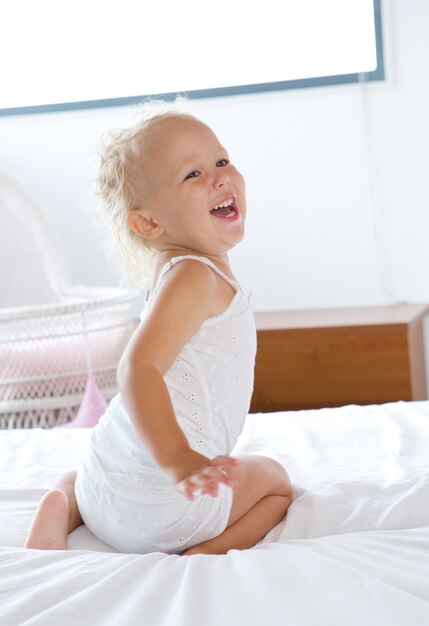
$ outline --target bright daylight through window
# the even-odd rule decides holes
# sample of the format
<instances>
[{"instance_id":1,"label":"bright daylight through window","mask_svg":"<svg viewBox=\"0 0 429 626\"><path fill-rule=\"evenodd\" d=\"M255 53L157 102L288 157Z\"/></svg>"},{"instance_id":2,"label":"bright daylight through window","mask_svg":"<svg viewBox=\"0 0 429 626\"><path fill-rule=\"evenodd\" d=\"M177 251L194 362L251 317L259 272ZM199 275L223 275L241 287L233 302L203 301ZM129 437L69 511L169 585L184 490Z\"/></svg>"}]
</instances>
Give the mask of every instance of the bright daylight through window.
<instances>
[{"instance_id":1,"label":"bright daylight through window","mask_svg":"<svg viewBox=\"0 0 429 626\"><path fill-rule=\"evenodd\" d=\"M16 0L3 4L1 9L0 48L2 62L2 88L0 94L0 113L26 112L14 110L18 107L38 107L69 103L68 108L126 103L146 95L184 93L200 97L288 88L288 81L316 80L320 77L341 76L374 72L380 64L377 33L378 0L266 0L262 3L250 3L245 0L219 0L211 6L198 0L162 0L155 2L136 0L75 0Z\"/></svg>"}]
</instances>

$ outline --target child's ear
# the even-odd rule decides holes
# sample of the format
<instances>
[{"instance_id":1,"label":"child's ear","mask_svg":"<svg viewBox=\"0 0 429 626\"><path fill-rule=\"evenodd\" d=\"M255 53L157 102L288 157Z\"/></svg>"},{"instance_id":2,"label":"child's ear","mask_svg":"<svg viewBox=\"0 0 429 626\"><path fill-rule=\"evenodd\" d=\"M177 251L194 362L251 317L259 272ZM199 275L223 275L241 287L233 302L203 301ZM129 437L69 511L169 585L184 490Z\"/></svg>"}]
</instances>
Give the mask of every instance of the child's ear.
<instances>
[{"instance_id":1,"label":"child's ear","mask_svg":"<svg viewBox=\"0 0 429 626\"><path fill-rule=\"evenodd\" d=\"M132 209L128 215L127 222L130 229L144 238L149 239L154 239L161 235L164 231L164 230L158 223L153 220L151 216L141 209Z\"/></svg>"}]
</instances>

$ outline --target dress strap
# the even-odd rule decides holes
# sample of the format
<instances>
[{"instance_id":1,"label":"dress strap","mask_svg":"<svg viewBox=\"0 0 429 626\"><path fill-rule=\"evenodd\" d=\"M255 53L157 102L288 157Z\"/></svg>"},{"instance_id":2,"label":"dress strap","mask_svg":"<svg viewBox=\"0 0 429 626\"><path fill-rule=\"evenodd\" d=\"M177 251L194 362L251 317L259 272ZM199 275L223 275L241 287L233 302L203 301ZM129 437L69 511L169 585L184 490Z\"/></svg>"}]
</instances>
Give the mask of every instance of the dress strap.
<instances>
[{"instance_id":1,"label":"dress strap","mask_svg":"<svg viewBox=\"0 0 429 626\"><path fill-rule=\"evenodd\" d=\"M211 260L206 257L195 255L184 255L180 256L174 257L164 265L162 269L154 289L146 302L150 302L157 292L164 276L173 266L182 261L187 260L194 260L202 262L209 266L220 276L237 291L241 290L238 282L232 279L221 271Z\"/></svg>"}]
</instances>

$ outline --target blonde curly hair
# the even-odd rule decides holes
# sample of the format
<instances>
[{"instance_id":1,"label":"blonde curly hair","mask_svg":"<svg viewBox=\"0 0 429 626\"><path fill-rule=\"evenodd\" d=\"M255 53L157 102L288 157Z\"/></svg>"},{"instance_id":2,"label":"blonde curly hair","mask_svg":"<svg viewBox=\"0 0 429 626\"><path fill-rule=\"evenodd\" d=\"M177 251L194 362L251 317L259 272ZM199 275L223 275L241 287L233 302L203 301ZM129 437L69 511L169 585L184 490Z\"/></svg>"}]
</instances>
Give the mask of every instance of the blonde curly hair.
<instances>
[{"instance_id":1,"label":"blonde curly hair","mask_svg":"<svg viewBox=\"0 0 429 626\"><path fill-rule=\"evenodd\" d=\"M151 278L157 251L149 246L147 241L130 229L127 222L128 215L135 205L137 194L145 193L140 184L137 185L136 174L137 163L148 150L154 133L165 121L176 118L196 119L195 117L180 110L181 101L165 105L161 109L154 112L152 107L144 106L136 124L126 128L109 131L102 136L99 148L100 165L95 180L95 192L99 198L99 208L103 217L107 219L110 232L113 236L113 245L122 278L121 282L137 288L143 286Z\"/></svg>"}]
</instances>

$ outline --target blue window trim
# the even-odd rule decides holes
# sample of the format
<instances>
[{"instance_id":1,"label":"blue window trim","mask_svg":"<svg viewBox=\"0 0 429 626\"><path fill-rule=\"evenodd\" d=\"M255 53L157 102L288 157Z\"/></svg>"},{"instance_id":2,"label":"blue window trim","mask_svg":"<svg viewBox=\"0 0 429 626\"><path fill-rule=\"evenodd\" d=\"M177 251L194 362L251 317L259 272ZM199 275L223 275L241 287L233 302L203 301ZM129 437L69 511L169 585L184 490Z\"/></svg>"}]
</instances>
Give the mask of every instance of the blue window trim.
<instances>
[{"instance_id":1,"label":"blue window trim","mask_svg":"<svg viewBox=\"0 0 429 626\"><path fill-rule=\"evenodd\" d=\"M197 90L192 90L181 94L176 92L151 94L136 96L61 103L0 109L0 116L45 113L86 109L123 106L139 104L146 100L156 98L169 101L174 100L179 95L185 95L191 99L210 98L294 89L310 88L355 83L363 81L380 81L385 79L380 0L373 0L374 8L374 16L377 66L375 70L371 72L326 76L304 79L282 81Z\"/></svg>"}]
</instances>

